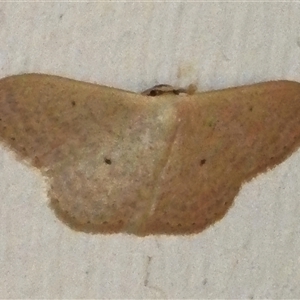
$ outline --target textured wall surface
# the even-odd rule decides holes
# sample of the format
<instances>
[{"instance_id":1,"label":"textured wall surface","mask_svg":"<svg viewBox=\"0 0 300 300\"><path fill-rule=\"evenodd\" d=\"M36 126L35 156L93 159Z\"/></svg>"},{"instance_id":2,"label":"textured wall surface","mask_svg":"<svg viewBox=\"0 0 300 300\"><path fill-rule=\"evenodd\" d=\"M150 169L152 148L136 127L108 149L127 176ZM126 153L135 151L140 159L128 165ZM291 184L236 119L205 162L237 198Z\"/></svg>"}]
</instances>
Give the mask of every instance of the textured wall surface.
<instances>
[{"instance_id":1,"label":"textured wall surface","mask_svg":"<svg viewBox=\"0 0 300 300\"><path fill-rule=\"evenodd\" d=\"M0 155L0 297L5 298L242 298L300 298L300 223L299 219L300 209L300 150L280 165L243 186L232 208L224 219L200 234L191 236L153 236L142 238L125 235L91 235L72 231L58 220L47 206L46 184L38 171L15 159L14 154L1 144ZM283 3L46 3L0 3L0 77L31 72L53 74L139 92L156 84L165 83L184 87L193 82L201 90L209 90L275 79L300 80L300 4Z\"/></svg>"}]
</instances>

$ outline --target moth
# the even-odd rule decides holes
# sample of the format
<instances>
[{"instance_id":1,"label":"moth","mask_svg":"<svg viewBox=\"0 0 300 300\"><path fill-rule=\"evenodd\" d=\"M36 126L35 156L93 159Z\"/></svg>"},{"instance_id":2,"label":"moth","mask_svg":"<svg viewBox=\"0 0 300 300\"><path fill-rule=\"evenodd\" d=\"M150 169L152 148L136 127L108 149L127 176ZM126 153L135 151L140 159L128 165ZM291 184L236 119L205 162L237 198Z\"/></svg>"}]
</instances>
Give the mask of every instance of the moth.
<instances>
[{"instance_id":1,"label":"moth","mask_svg":"<svg viewBox=\"0 0 300 300\"><path fill-rule=\"evenodd\" d=\"M143 236L154 234L181 235L198 233L222 218L231 206L243 183L282 162L300 146L300 83L288 81L273 81L215 91L198 93L191 88L186 90L162 85L146 91L141 94L55 76L38 74L25 74L0 79L0 142L16 153L18 158L27 162L39 170L48 180L50 205L57 217L73 229L93 233L117 233L121 232Z\"/></svg>"}]
</instances>

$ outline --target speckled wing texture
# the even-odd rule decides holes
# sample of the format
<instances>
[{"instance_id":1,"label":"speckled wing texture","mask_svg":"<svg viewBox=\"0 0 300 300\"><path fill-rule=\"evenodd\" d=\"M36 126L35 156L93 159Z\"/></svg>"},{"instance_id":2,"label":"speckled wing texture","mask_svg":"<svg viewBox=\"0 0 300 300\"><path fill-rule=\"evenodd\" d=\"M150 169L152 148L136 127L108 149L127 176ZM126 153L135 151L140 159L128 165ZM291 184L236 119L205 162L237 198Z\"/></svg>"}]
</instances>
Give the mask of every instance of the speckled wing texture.
<instances>
[{"instance_id":1,"label":"speckled wing texture","mask_svg":"<svg viewBox=\"0 0 300 300\"><path fill-rule=\"evenodd\" d=\"M153 97L49 75L25 74L0 79L0 136L2 143L16 152L17 156L39 169L49 182L50 205L60 219L74 229L94 233L115 233L124 232L143 236L153 234L190 234L199 232L223 217L230 207L242 184L286 159L300 144L300 83L288 81L274 81L210 92L180 95L168 93Z\"/></svg>"}]
</instances>

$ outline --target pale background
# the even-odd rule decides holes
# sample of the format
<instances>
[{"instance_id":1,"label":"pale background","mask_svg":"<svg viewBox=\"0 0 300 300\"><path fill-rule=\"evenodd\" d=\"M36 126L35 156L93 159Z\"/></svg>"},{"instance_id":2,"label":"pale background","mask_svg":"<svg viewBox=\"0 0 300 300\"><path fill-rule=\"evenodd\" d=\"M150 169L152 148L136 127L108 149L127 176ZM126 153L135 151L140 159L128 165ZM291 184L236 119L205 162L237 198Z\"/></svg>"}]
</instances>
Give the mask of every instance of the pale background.
<instances>
[{"instance_id":1,"label":"pale background","mask_svg":"<svg viewBox=\"0 0 300 300\"><path fill-rule=\"evenodd\" d=\"M142 238L122 234L106 236L85 234L72 231L58 220L47 206L45 183L37 171L17 161L12 153L1 145L0 153L0 297L5 298L237 298L300 298L300 150L279 166L244 186L236 199L235 204L224 219L200 234L185 237L153 236ZM0 77L29 72L50 73L139 92L156 84L165 83L182 86L195 82L200 90L216 89L274 79L300 80L300 4L275 3L0 3Z\"/></svg>"}]
</instances>

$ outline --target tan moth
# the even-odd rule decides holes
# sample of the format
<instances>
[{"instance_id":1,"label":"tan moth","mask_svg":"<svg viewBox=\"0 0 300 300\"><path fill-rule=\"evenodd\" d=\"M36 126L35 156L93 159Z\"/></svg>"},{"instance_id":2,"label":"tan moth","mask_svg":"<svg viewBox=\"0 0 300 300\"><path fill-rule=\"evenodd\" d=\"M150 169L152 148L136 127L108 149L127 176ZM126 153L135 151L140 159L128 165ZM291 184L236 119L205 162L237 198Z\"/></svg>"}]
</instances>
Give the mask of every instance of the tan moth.
<instances>
[{"instance_id":1,"label":"tan moth","mask_svg":"<svg viewBox=\"0 0 300 300\"><path fill-rule=\"evenodd\" d=\"M49 197L51 206L59 218L74 229L96 233L107 233L124 232L143 236L151 234L185 234L198 233L224 216L230 207L242 184L286 159L300 144L300 83L286 81L275 81L203 93L192 93L162 85L159 92L152 92L155 88L140 94L54 76L37 74L26 74L0 79L0 137L2 142L17 153L18 157L29 162L46 176L50 182Z\"/></svg>"}]
</instances>

